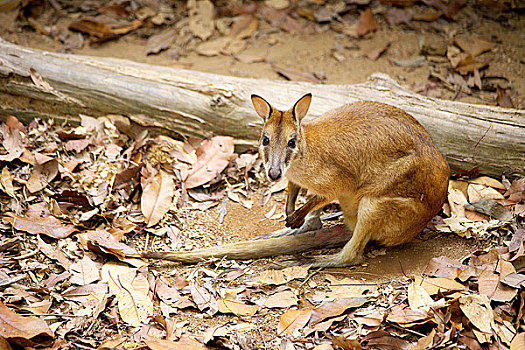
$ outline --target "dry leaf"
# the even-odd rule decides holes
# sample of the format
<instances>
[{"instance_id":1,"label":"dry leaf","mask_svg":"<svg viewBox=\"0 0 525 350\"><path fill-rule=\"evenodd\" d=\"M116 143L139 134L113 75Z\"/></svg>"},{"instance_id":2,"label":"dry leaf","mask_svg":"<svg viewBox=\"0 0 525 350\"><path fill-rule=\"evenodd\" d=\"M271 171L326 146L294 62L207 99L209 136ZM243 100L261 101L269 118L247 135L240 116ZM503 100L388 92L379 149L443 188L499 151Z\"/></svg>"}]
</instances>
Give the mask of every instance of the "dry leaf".
<instances>
[{"instance_id":1,"label":"dry leaf","mask_svg":"<svg viewBox=\"0 0 525 350\"><path fill-rule=\"evenodd\" d=\"M14 187L12 181L14 177L14 176L11 175L7 166L4 166L0 175L0 189L1 189L8 195L13 198L17 198L15 196Z\"/></svg>"},{"instance_id":2,"label":"dry leaf","mask_svg":"<svg viewBox=\"0 0 525 350\"><path fill-rule=\"evenodd\" d=\"M136 274L134 271L129 273L119 274L117 277L116 284L120 290L117 296L119 313L123 321L132 326L137 327L148 322L148 318L153 315L153 304L148 294L149 290L149 284L145 274Z\"/></svg>"},{"instance_id":3,"label":"dry leaf","mask_svg":"<svg viewBox=\"0 0 525 350\"><path fill-rule=\"evenodd\" d=\"M51 237L59 239L67 237L77 230L75 226L62 224L59 220L52 216L44 217L23 217L12 214L8 214L2 218L3 220L10 223L15 229L35 234L44 234Z\"/></svg>"},{"instance_id":4,"label":"dry leaf","mask_svg":"<svg viewBox=\"0 0 525 350\"><path fill-rule=\"evenodd\" d=\"M512 99L506 90L506 89L501 88L498 84L497 89L497 96L496 101L498 106L509 108L515 108L515 106L512 100Z\"/></svg>"},{"instance_id":5,"label":"dry leaf","mask_svg":"<svg viewBox=\"0 0 525 350\"><path fill-rule=\"evenodd\" d=\"M369 346L383 350L407 350L411 348L412 344L406 340L393 336L389 333L384 331L373 331L363 338L362 342L364 342Z\"/></svg>"},{"instance_id":6,"label":"dry leaf","mask_svg":"<svg viewBox=\"0 0 525 350\"><path fill-rule=\"evenodd\" d=\"M210 348L193 338L187 335L182 335L178 341L174 341L161 339L148 335L146 335L144 341L148 347L152 350L207 350Z\"/></svg>"},{"instance_id":7,"label":"dry leaf","mask_svg":"<svg viewBox=\"0 0 525 350\"><path fill-rule=\"evenodd\" d=\"M275 285L279 285L284 284L294 279L303 279L307 277L309 267L299 266L295 266L289 267L281 270L274 270L274 269L263 271L259 274L258 282L262 284Z\"/></svg>"},{"instance_id":8,"label":"dry leaf","mask_svg":"<svg viewBox=\"0 0 525 350\"><path fill-rule=\"evenodd\" d=\"M384 321L386 312L382 310L378 310L363 316L354 316L354 321L355 321L359 324L366 325L364 326L375 328L379 327L382 323Z\"/></svg>"},{"instance_id":9,"label":"dry leaf","mask_svg":"<svg viewBox=\"0 0 525 350\"><path fill-rule=\"evenodd\" d=\"M410 308L414 310L418 310L427 313L435 302L433 300L423 287L412 282L408 288L408 301Z\"/></svg>"},{"instance_id":10,"label":"dry leaf","mask_svg":"<svg viewBox=\"0 0 525 350\"><path fill-rule=\"evenodd\" d=\"M495 44L491 42L470 37L459 36L454 39L454 44L461 48L465 52L469 54L474 57L475 57L486 51L490 51L495 45Z\"/></svg>"},{"instance_id":11,"label":"dry leaf","mask_svg":"<svg viewBox=\"0 0 525 350\"><path fill-rule=\"evenodd\" d=\"M510 345L510 350L520 350L525 349L525 332L523 332L516 334L516 335L513 339Z\"/></svg>"},{"instance_id":12,"label":"dry leaf","mask_svg":"<svg viewBox=\"0 0 525 350\"><path fill-rule=\"evenodd\" d=\"M474 326L482 332L490 334L492 333L492 329L494 325L494 320L493 311L490 305L490 301L486 295L468 294L470 295L463 296L459 298L459 302L460 308L464 314Z\"/></svg>"},{"instance_id":13,"label":"dry leaf","mask_svg":"<svg viewBox=\"0 0 525 350\"><path fill-rule=\"evenodd\" d=\"M35 153L35 158L37 163L34 168L27 182L26 186L30 193L34 193L43 190L58 174L58 163L57 159L55 159Z\"/></svg>"},{"instance_id":14,"label":"dry leaf","mask_svg":"<svg viewBox=\"0 0 525 350\"><path fill-rule=\"evenodd\" d=\"M322 81L313 75L313 74L296 70L284 68L276 66L273 66L273 69L280 75L288 80L295 81L303 81L317 83L322 83Z\"/></svg>"},{"instance_id":15,"label":"dry leaf","mask_svg":"<svg viewBox=\"0 0 525 350\"><path fill-rule=\"evenodd\" d=\"M488 296L491 300L503 302L507 302L513 299L517 293L517 290L502 284L500 281L508 275L516 272L514 266L510 262L500 259L497 265L498 271L493 271L493 269L489 267L482 271L478 279L478 286L480 294Z\"/></svg>"},{"instance_id":16,"label":"dry leaf","mask_svg":"<svg viewBox=\"0 0 525 350\"><path fill-rule=\"evenodd\" d=\"M384 43L384 44L374 48L366 52L365 51L365 56L374 61L376 60L386 51L390 44L390 42L389 42Z\"/></svg>"},{"instance_id":17,"label":"dry leaf","mask_svg":"<svg viewBox=\"0 0 525 350\"><path fill-rule=\"evenodd\" d=\"M451 279L445 278L426 278L422 279L421 277L416 277L414 283L422 287L426 290L429 295L434 295L441 291L441 293L446 293L454 291L468 291L468 288L461 284Z\"/></svg>"},{"instance_id":18,"label":"dry leaf","mask_svg":"<svg viewBox=\"0 0 525 350\"><path fill-rule=\"evenodd\" d=\"M249 37L257 30L258 24L258 19L251 15L242 15L233 23L231 28L230 35L231 36L237 39L244 39Z\"/></svg>"},{"instance_id":19,"label":"dry leaf","mask_svg":"<svg viewBox=\"0 0 525 350\"><path fill-rule=\"evenodd\" d=\"M133 248L125 244L118 241L116 237L112 235L108 232L104 230L95 230L87 232L87 244L89 249L97 252L109 254L114 256L121 260L122 260L128 256L139 256L138 252Z\"/></svg>"},{"instance_id":20,"label":"dry leaf","mask_svg":"<svg viewBox=\"0 0 525 350\"><path fill-rule=\"evenodd\" d=\"M298 299L295 292L288 290L284 291L273 294L265 301L264 306L268 308L286 308L297 305Z\"/></svg>"},{"instance_id":21,"label":"dry leaf","mask_svg":"<svg viewBox=\"0 0 525 350\"><path fill-rule=\"evenodd\" d=\"M163 218L170 208L172 202L174 191L174 182L172 175L162 170L160 170L146 185L143 191L141 199L141 211L147 221L147 227L150 227L156 224Z\"/></svg>"},{"instance_id":22,"label":"dry leaf","mask_svg":"<svg viewBox=\"0 0 525 350\"><path fill-rule=\"evenodd\" d=\"M222 313L230 313L234 314L238 316L253 316L260 308L260 306L254 305L249 305L242 302L236 300L222 299L218 299L217 302L218 307L218 311Z\"/></svg>"},{"instance_id":23,"label":"dry leaf","mask_svg":"<svg viewBox=\"0 0 525 350\"><path fill-rule=\"evenodd\" d=\"M214 6L212 2L208 0L188 0L187 4L189 20L189 27L193 34L203 40L207 40L210 36L211 37L214 31Z\"/></svg>"},{"instance_id":24,"label":"dry leaf","mask_svg":"<svg viewBox=\"0 0 525 350\"><path fill-rule=\"evenodd\" d=\"M396 8L390 8L385 12L385 17L388 23L392 26L399 25L397 24L403 23L408 24L412 18L412 14L408 11Z\"/></svg>"},{"instance_id":25,"label":"dry leaf","mask_svg":"<svg viewBox=\"0 0 525 350\"><path fill-rule=\"evenodd\" d=\"M216 136L209 140L204 140L199 146L196 151L197 157L197 161L193 166L189 173L185 181L185 185L188 190L205 184L211 181L224 170L230 161L235 158L233 138L229 137Z\"/></svg>"},{"instance_id":26,"label":"dry leaf","mask_svg":"<svg viewBox=\"0 0 525 350\"><path fill-rule=\"evenodd\" d=\"M333 301L326 302L317 307L311 311L311 317L308 325L314 325L328 318L340 315L350 308L354 308L359 307L369 301L367 298L353 297L355 298L349 298L337 299Z\"/></svg>"},{"instance_id":27,"label":"dry leaf","mask_svg":"<svg viewBox=\"0 0 525 350\"><path fill-rule=\"evenodd\" d=\"M175 41L177 32L173 28L169 28L159 33L155 34L148 38L146 45L146 55L152 54L156 54L162 51L168 49Z\"/></svg>"},{"instance_id":28,"label":"dry leaf","mask_svg":"<svg viewBox=\"0 0 525 350\"><path fill-rule=\"evenodd\" d=\"M310 309L300 310L296 310L290 309L281 315L279 322L277 331L277 335L280 336L285 334L290 335L296 330L301 329L307 324L310 318L312 310Z\"/></svg>"},{"instance_id":29,"label":"dry leaf","mask_svg":"<svg viewBox=\"0 0 525 350\"><path fill-rule=\"evenodd\" d=\"M430 318L429 314L426 312L418 310L414 310L410 308L406 307L399 306L395 306L392 310L388 315L386 319L388 321L397 323L403 326L407 324L409 325L413 323L422 323Z\"/></svg>"},{"instance_id":30,"label":"dry leaf","mask_svg":"<svg viewBox=\"0 0 525 350\"><path fill-rule=\"evenodd\" d=\"M65 270L69 270L72 263L66 256L58 246L55 247L51 245L46 243L37 235L37 243L39 248L45 255L51 259L56 260Z\"/></svg>"},{"instance_id":31,"label":"dry leaf","mask_svg":"<svg viewBox=\"0 0 525 350\"><path fill-rule=\"evenodd\" d=\"M85 255L81 260L76 262L71 265L70 270L71 274L70 282L73 284L81 285L86 285L96 281L100 279L99 266L95 262Z\"/></svg>"},{"instance_id":32,"label":"dry leaf","mask_svg":"<svg viewBox=\"0 0 525 350\"><path fill-rule=\"evenodd\" d=\"M50 346L53 342L54 334L48 326L45 321L37 317L24 317L17 314L0 301L0 337L8 340L23 347L31 347Z\"/></svg>"},{"instance_id":33,"label":"dry leaf","mask_svg":"<svg viewBox=\"0 0 525 350\"><path fill-rule=\"evenodd\" d=\"M210 312L213 314L218 311L217 300L203 287L199 286L194 283L190 283L190 290L193 300L197 306L199 310L203 311L207 308L210 308Z\"/></svg>"},{"instance_id":34,"label":"dry leaf","mask_svg":"<svg viewBox=\"0 0 525 350\"><path fill-rule=\"evenodd\" d=\"M16 129L11 129L5 124L0 124L0 136L1 144L8 154L0 154L0 161L5 161L10 162L19 157L24 153L25 147L22 141L22 135L20 131Z\"/></svg>"},{"instance_id":35,"label":"dry leaf","mask_svg":"<svg viewBox=\"0 0 525 350\"><path fill-rule=\"evenodd\" d=\"M486 176L482 176L468 181L468 183L474 184L478 184L493 188L502 190L506 190L505 186L499 181L495 179Z\"/></svg>"},{"instance_id":36,"label":"dry leaf","mask_svg":"<svg viewBox=\"0 0 525 350\"><path fill-rule=\"evenodd\" d=\"M378 24L370 8L368 8L362 12L359 18L359 19L356 30L358 36L363 36L368 33L374 31L378 30Z\"/></svg>"}]
</instances>

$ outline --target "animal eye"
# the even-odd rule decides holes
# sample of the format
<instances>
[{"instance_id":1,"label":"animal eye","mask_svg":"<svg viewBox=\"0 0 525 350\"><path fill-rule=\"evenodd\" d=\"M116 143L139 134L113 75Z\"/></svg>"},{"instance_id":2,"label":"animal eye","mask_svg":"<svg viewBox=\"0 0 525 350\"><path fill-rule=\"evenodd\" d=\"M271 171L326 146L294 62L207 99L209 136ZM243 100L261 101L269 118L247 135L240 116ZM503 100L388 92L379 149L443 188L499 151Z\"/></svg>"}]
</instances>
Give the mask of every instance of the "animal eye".
<instances>
[{"instance_id":1,"label":"animal eye","mask_svg":"<svg viewBox=\"0 0 525 350\"><path fill-rule=\"evenodd\" d=\"M270 140L269 139L267 136L263 136L262 139L262 143L265 147L266 146L268 145Z\"/></svg>"},{"instance_id":2,"label":"animal eye","mask_svg":"<svg viewBox=\"0 0 525 350\"><path fill-rule=\"evenodd\" d=\"M288 147L293 148L297 147L296 146L296 140L297 139L293 138L289 140L288 143Z\"/></svg>"}]
</instances>

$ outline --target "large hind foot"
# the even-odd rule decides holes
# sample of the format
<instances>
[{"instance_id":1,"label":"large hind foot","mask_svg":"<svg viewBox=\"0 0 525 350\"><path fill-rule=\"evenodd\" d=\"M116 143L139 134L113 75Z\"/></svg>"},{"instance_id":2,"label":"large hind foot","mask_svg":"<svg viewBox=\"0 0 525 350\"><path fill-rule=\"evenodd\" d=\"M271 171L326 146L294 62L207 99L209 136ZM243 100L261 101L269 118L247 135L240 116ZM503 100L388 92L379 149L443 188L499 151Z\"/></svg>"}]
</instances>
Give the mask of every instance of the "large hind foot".
<instances>
[{"instance_id":1,"label":"large hind foot","mask_svg":"<svg viewBox=\"0 0 525 350\"><path fill-rule=\"evenodd\" d=\"M257 237L257 239L261 239L274 238L286 236L293 235L310 231L314 231L322 228L322 223L320 217L320 213L321 209L313 211L307 215L303 224L298 228L288 228L288 227L271 232Z\"/></svg>"}]
</instances>

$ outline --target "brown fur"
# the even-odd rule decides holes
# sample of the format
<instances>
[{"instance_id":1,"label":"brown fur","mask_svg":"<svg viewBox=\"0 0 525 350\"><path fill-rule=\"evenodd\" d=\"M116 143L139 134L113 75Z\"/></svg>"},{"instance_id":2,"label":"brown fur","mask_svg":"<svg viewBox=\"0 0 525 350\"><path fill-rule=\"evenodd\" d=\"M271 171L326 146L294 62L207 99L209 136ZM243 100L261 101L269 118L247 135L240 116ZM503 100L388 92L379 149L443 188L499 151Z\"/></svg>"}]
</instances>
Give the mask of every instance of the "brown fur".
<instances>
[{"instance_id":1,"label":"brown fur","mask_svg":"<svg viewBox=\"0 0 525 350\"><path fill-rule=\"evenodd\" d=\"M258 96L251 96L257 113L265 119L260 146L260 152L269 177L275 180L284 175L289 181L289 193L286 207L287 217L287 226L300 227L309 212L321 208L335 199L340 202L348 232L352 233L343 249L334 255L314 257L310 263L315 266L344 266L360 263L363 258L363 250L371 239L391 247L411 240L440 209L446 197L449 172L448 165L424 128L411 116L400 109L386 104L371 102L362 102L345 105L329 112L311 121L301 123L310 103L311 95L305 95L289 110L284 112L278 111ZM194 262L208 256L228 256L233 258L248 259L300 251L308 246L300 241L312 239L311 235L302 233L291 237L282 237L241 243L186 253L167 253L162 255L163 259ZM304 206L295 211L295 201L299 187L307 189L314 195ZM289 147L291 138L296 138L295 147ZM192 257L191 261L181 257L185 254ZM263 144L264 136L268 138L267 145ZM288 248L292 242L295 248Z\"/></svg>"}]
</instances>

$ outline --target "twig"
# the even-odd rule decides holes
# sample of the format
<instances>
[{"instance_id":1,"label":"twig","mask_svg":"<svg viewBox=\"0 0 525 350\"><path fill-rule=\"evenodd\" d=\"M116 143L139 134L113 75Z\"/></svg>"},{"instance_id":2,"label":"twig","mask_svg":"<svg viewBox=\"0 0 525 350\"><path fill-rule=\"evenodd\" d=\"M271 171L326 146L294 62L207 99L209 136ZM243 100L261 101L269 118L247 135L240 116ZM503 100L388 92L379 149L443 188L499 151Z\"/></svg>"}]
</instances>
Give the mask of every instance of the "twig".
<instances>
[{"instance_id":1,"label":"twig","mask_svg":"<svg viewBox=\"0 0 525 350\"><path fill-rule=\"evenodd\" d=\"M19 260L25 259L33 256L37 254L38 254L39 250L38 249L31 252L21 255L17 257L12 257L12 259Z\"/></svg>"},{"instance_id":2,"label":"twig","mask_svg":"<svg viewBox=\"0 0 525 350\"><path fill-rule=\"evenodd\" d=\"M393 323L390 323L390 326L393 326L395 328L406 331L409 333L416 335L420 337L425 337L426 335L416 331L406 328L405 328Z\"/></svg>"},{"instance_id":3,"label":"twig","mask_svg":"<svg viewBox=\"0 0 525 350\"><path fill-rule=\"evenodd\" d=\"M19 275L21 276L16 276L8 279L0 280L0 287L8 286L26 278L28 276L26 275Z\"/></svg>"}]
</instances>

